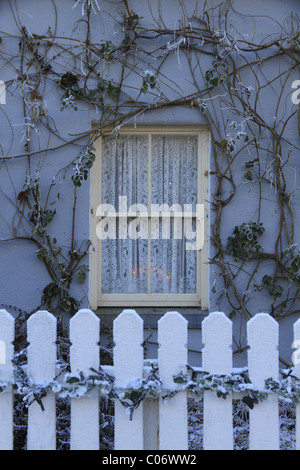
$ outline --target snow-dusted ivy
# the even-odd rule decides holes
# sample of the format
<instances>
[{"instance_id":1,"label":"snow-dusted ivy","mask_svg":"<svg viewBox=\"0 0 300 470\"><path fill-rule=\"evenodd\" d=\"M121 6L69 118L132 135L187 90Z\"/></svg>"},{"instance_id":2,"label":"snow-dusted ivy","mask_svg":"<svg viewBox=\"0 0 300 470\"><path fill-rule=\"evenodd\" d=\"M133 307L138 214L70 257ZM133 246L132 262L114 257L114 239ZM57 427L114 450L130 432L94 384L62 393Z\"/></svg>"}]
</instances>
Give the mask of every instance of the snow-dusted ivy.
<instances>
[{"instance_id":1,"label":"snow-dusted ivy","mask_svg":"<svg viewBox=\"0 0 300 470\"><path fill-rule=\"evenodd\" d=\"M213 374L187 365L186 371L182 371L173 376L174 388L165 388L159 375L157 366L153 360L147 368L147 376L130 383L124 388L117 387L113 376L109 374L101 367L97 370L90 368L91 372L88 376L82 372L78 373L66 372L69 367L65 364L58 375L46 384L35 384L18 362L13 360L14 366L12 383L18 394L23 395L23 400L28 407L36 401L44 412L43 398L50 392L55 394L60 398L69 398L78 399L85 396L89 396L96 391L101 396L119 401L126 409L131 419L134 411L146 398L161 398L165 401L169 401L180 392L186 391L197 400L201 399L206 391L214 392L221 399L226 399L232 392L243 393L242 401L251 409L257 404L267 399L270 394L277 394L279 398L289 403L300 403L300 379L295 376L292 369L281 371L282 380L276 380L271 377L265 380L265 386L261 389L255 388L249 378L246 368L235 370L230 374ZM9 383L0 384L0 393L5 393L9 391Z\"/></svg>"}]
</instances>

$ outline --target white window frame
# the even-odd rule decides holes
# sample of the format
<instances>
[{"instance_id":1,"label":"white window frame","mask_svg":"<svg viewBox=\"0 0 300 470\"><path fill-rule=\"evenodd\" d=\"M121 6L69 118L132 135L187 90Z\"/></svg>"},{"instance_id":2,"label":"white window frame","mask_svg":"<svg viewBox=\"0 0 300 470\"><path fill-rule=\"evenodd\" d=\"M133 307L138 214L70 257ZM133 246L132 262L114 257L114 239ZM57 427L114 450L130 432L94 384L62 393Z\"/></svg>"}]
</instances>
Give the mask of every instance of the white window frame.
<instances>
[{"instance_id":1,"label":"white window frame","mask_svg":"<svg viewBox=\"0 0 300 470\"><path fill-rule=\"evenodd\" d=\"M96 229L99 219L96 215L97 207L101 204L102 158L102 137L98 138L96 142L96 159L91 171L90 212L90 238L93 248L90 253L89 294L90 308L94 310L101 307L197 307L203 310L208 310L208 260L209 240L208 235L209 219L208 204L209 182L209 133L206 128L200 126L182 125L178 126L140 126L136 129L125 126L119 131L120 134L131 135L144 134L151 135L155 134L164 135L198 135L198 157L197 182L198 190L197 203L205 206L204 246L197 254L197 292L193 294L155 294L101 294L101 240L97 239Z\"/></svg>"}]
</instances>

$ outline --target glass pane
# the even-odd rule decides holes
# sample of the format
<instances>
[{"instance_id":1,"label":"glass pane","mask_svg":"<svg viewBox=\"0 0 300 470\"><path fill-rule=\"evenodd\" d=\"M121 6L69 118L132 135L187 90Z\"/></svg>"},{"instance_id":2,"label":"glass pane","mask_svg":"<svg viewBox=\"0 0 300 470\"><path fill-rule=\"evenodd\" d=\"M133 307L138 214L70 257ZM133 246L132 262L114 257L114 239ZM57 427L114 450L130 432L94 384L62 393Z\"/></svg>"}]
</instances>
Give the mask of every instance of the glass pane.
<instances>
[{"instance_id":1,"label":"glass pane","mask_svg":"<svg viewBox=\"0 0 300 470\"><path fill-rule=\"evenodd\" d=\"M184 212L184 205L190 204L189 210L196 210L197 198L198 136L182 135L152 135L152 203L159 205L165 204L169 210L172 205L174 211ZM170 218L170 234L169 239L163 239L162 230L164 222L160 221L160 240L152 240L151 249L151 293L196 293L197 275L197 258L196 251L190 251L186 249L186 240L184 236L184 224L182 219L181 233L183 237L178 236L178 219ZM175 227L177 235L173 236ZM195 231L195 223L193 223L193 231ZM164 231L164 237L168 236Z\"/></svg>"},{"instance_id":2,"label":"glass pane","mask_svg":"<svg viewBox=\"0 0 300 470\"><path fill-rule=\"evenodd\" d=\"M174 230L175 224L180 222L171 218L170 223L170 239L163 239L163 223L160 219L159 226L160 235L158 240L151 240L151 293L158 293L165 294L169 293L176 294L192 294L197 292L197 252L193 250L187 250L186 247L187 240L184 236L184 224L182 221L182 239L175 239L174 234ZM192 229L195 234L195 220L192 223ZM178 230L175 235L178 236Z\"/></svg>"},{"instance_id":3,"label":"glass pane","mask_svg":"<svg viewBox=\"0 0 300 470\"><path fill-rule=\"evenodd\" d=\"M127 240L114 240L108 239L102 241L102 294L111 294L115 293L122 294L131 294L147 293L147 262L148 244L147 240L133 240L128 238Z\"/></svg>"},{"instance_id":4,"label":"glass pane","mask_svg":"<svg viewBox=\"0 0 300 470\"><path fill-rule=\"evenodd\" d=\"M147 208L148 202L148 136L144 135L135 136L123 135L117 138L113 136L104 136L103 141L102 178L102 203L112 205L116 212L120 210L119 203L121 197L126 199L126 207L121 210L129 210L132 204L144 204ZM111 224L115 223L115 239L109 238L102 241L102 294L109 294L116 293L125 294L147 293L147 264L148 240L130 238L120 239L119 234L120 221L112 219ZM128 219L128 225L132 221Z\"/></svg>"},{"instance_id":5,"label":"glass pane","mask_svg":"<svg viewBox=\"0 0 300 470\"><path fill-rule=\"evenodd\" d=\"M147 135L124 135L120 136L103 136L103 143L102 174L102 204L111 204L119 211L119 196L127 197L128 207L135 203L148 205L148 145L149 139Z\"/></svg>"},{"instance_id":6,"label":"glass pane","mask_svg":"<svg viewBox=\"0 0 300 470\"><path fill-rule=\"evenodd\" d=\"M197 170L198 136L176 135L152 135L152 181L151 185L152 191L152 204L167 204L170 206L173 204L179 204L183 208L184 204L192 204L194 211L196 209L197 197Z\"/></svg>"}]
</instances>

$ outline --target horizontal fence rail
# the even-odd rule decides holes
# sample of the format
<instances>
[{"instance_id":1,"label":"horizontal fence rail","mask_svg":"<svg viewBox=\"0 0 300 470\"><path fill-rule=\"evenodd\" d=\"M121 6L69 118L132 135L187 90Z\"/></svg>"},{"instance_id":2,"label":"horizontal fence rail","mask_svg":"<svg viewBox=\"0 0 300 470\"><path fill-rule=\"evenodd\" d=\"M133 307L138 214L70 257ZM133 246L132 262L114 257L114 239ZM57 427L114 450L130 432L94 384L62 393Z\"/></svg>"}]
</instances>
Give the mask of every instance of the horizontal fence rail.
<instances>
[{"instance_id":1,"label":"horizontal fence rail","mask_svg":"<svg viewBox=\"0 0 300 470\"><path fill-rule=\"evenodd\" d=\"M14 384L18 389L18 393L25 393L29 406L28 417L27 450L56 450L56 395L71 397L71 427L70 450L96 450L100 449L99 430L99 396L107 396L115 400L115 450L188 450L188 424L187 399L194 393L198 395L203 392L204 407L203 444L205 450L230 450L234 449L233 409L232 400L245 397L256 405L250 407L249 450L279 450L279 425L278 394L275 387L266 394L266 382L272 377L272 385L280 384L278 348L278 323L267 314L257 314L247 324L248 352L248 363L247 370L249 381L244 382L232 364L232 323L223 312L215 312L208 315L202 323L202 368L191 368L188 364L188 322L177 312L168 312L158 321L158 361L145 361L143 346L144 327L142 318L133 310L125 310L114 321L113 331L114 341L113 366L100 366L100 320L91 310L80 310L70 321L70 372L62 376L57 367L57 319L47 311L40 311L31 316L27 323L27 366L19 367L14 360L14 348L15 328L14 319L6 310L0 310L0 450L13 450L14 421L13 414ZM287 391L299 392L300 365L295 361L295 367L287 380L294 380L295 390L288 381ZM300 451L300 405L296 403L296 448ZM294 324L294 341L300 343L300 319ZM232 377L238 377L239 383L233 381ZM197 373L201 379L197 383Z\"/></svg>"}]
</instances>

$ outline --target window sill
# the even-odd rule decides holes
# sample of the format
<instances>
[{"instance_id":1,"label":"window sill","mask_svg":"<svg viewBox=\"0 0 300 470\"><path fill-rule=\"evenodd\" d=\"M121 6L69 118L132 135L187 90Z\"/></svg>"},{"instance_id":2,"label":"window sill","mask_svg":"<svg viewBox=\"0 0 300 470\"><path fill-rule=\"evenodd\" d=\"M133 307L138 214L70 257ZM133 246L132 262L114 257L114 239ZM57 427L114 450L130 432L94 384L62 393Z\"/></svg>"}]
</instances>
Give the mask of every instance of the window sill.
<instances>
[{"instance_id":1,"label":"window sill","mask_svg":"<svg viewBox=\"0 0 300 470\"><path fill-rule=\"evenodd\" d=\"M144 327L147 328L156 329L158 320L166 313L172 311L178 311L188 322L188 329L201 329L202 322L208 314L208 310L202 310L198 308L176 308L170 307L166 308L152 307L145 307L141 308L135 307L131 308L136 311L144 321ZM95 313L106 326L111 327L113 322L122 311L131 307L102 307L94 311Z\"/></svg>"}]
</instances>

